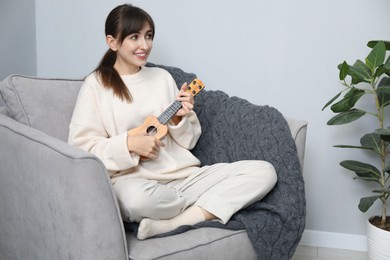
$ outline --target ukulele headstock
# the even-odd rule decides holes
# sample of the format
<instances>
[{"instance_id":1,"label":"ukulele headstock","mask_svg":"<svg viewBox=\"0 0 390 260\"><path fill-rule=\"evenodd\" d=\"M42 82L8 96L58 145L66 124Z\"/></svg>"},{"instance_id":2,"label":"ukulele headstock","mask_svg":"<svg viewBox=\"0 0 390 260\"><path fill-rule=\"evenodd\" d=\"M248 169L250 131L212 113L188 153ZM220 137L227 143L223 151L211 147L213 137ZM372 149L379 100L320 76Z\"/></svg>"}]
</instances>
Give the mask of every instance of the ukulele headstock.
<instances>
[{"instance_id":1,"label":"ukulele headstock","mask_svg":"<svg viewBox=\"0 0 390 260\"><path fill-rule=\"evenodd\" d=\"M187 92L191 93L194 96L198 94L201 90L205 88L205 87L202 81L196 78L195 77L188 85L186 91Z\"/></svg>"}]
</instances>

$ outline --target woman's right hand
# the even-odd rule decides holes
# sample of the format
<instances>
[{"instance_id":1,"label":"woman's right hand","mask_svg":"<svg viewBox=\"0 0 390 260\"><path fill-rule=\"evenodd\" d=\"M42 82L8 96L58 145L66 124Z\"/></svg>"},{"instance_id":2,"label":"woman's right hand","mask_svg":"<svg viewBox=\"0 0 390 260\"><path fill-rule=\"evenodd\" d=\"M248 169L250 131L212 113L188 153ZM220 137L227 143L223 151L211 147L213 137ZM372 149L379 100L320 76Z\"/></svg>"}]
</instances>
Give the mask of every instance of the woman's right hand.
<instances>
[{"instance_id":1,"label":"woman's right hand","mask_svg":"<svg viewBox=\"0 0 390 260\"><path fill-rule=\"evenodd\" d=\"M153 136L143 135L128 135L127 138L127 145L129 152L133 152L138 155L147 159L155 159L157 158L159 154L160 148L165 146L165 145L162 141L158 139Z\"/></svg>"}]
</instances>

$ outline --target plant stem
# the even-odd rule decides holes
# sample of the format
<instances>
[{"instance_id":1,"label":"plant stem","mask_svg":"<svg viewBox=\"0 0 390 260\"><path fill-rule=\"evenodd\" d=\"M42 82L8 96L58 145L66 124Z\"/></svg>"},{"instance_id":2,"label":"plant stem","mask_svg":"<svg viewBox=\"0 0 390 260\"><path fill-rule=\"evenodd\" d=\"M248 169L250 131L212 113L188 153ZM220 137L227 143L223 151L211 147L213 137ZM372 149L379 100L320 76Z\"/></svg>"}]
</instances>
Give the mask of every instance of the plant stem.
<instances>
[{"instance_id":1,"label":"plant stem","mask_svg":"<svg viewBox=\"0 0 390 260\"><path fill-rule=\"evenodd\" d=\"M381 139L381 169L380 184L382 189L384 189L386 184L386 174L385 170L386 162L386 156L387 154L385 141ZM374 94L377 111L377 116L379 123L380 128L384 128L384 119L383 115L384 113L384 109L380 104L377 93L376 92L375 85L375 80L374 80L371 85L373 90L373 94ZM386 225L387 210L386 205L386 194L382 190L380 199L382 203L382 207L381 226L384 228Z\"/></svg>"}]
</instances>

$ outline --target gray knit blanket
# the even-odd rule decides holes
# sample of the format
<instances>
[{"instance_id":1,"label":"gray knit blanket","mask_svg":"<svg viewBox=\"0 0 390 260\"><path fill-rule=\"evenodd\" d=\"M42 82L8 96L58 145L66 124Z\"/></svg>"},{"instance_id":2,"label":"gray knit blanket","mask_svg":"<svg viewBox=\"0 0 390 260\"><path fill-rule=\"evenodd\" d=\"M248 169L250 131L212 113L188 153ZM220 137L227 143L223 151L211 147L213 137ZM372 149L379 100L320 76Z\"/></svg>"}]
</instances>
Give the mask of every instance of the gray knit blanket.
<instances>
[{"instance_id":1,"label":"gray knit blanket","mask_svg":"<svg viewBox=\"0 0 390 260\"><path fill-rule=\"evenodd\" d=\"M291 259L299 242L305 226L305 212L306 204L303 178L294 140L291 135L288 125L282 114L276 109L269 106L259 106L237 97L230 97L222 91L203 90L196 98L195 109L202 126L202 135L192 153L199 158L203 165L208 165L220 162L232 162L240 160L264 160L272 163L276 170L278 177L278 181L274 189L263 199L236 213L226 225L213 221L203 222L193 226L184 226L164 235L170 235L183 232L189 229L207 226L237 230L245 229L250 239L259 259L273 259L278 260ZM183 82L188 82L195 78L194 74L184 72L178 68L159 66L169 71L176 81L179 88ZM147 66L156 66L152 63Z\"/></svg>"}]
</instances>

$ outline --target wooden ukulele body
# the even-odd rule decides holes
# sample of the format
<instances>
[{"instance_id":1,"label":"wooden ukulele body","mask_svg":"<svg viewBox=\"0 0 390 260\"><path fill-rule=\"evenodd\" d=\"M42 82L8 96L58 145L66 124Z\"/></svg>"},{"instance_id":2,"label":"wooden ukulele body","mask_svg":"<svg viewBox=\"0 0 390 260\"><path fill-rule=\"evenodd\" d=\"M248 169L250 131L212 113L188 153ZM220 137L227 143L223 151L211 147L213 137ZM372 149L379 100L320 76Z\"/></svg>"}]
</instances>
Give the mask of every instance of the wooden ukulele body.
<instances>
[{"instance_id":1,"label":"wooden ukulele body","mask_svg":"<svg viewBox=\"0 0 390 260\"><path fill-rule=\"evenodd\" d=\"M158 117L152 116L148 117L147 117L143 124L136 128L132 129L129 131L129 135L133 136L136 135L145 135L154 136L158 139L162 139L167 133L168 131L168 126L160 123L157 118Z\"/></svg>"}]
</instances>

